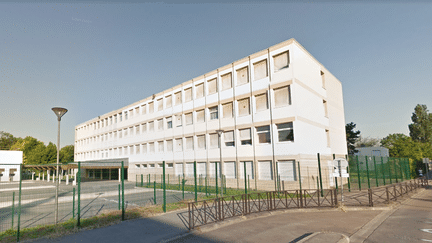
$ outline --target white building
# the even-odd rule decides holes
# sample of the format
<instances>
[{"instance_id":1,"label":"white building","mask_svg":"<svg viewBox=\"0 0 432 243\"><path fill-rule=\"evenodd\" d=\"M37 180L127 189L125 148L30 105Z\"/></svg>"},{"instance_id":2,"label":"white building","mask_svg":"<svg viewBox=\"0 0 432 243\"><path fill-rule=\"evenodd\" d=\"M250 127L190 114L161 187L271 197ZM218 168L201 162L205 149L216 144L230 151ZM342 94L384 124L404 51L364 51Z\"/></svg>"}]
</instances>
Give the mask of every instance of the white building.
<instances>
[{"instance_id":1,"label":"white building","mask_svg":"<svg viewBox=\"0 0 432 243\"><path fill-rule=\"evenodd\" d=\"M385 157L389 157L389 149L388 149L384 147L359 147L355 149L359 151L354 155L363 156L370 156Z\"/></svg>"},{"instance_id":2,"label":"white building","mask_svg":"<svg viewBox=\"0 0 432 243\"><path fill-rule=\"evenodd\" d=\"M228 178L243 178L244 173L243 166L247 164L247 174L262 180L272 181L278 173L285 180L296 180L295 162L317 167L316 154L329 155L334 154L343 155L347 154L343 100L341 82L336 78L295 40L291 39L244 58L127 106L97 117L75 127L75 161L125 161L128 168L129 180L135 180L135 174L160 173L162 161L167 163L168 173L179 175L193 175L193 161L197 162L198 174L203 175L214 176L215 162L220 161L220 151L222 155L222 173ZM218 145L218 135L216 130L224 130L221 138L222 150Z\"/></svg>"},{"instance_id":3,"label":"white building","mask_svg":"<svg viewBox=\"0 0 432 243\"><path fill-rule=\"evenodd\" d=\"M23 161L23 152L21 151L0 151L0 182L2 182L19 181L20 179L21 165Z\"/></svg>"}]
</instances>

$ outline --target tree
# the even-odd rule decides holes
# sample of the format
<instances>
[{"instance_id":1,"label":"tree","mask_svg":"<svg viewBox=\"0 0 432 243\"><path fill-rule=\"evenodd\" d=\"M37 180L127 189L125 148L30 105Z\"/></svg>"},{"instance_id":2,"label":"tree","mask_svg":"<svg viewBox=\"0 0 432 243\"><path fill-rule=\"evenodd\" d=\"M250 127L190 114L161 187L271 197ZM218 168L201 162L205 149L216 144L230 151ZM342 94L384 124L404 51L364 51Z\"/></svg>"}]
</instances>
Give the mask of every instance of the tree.
<instances>
[{"instance_id":1,"label":"tree","mask_svg":"<svg viewBox=\"0 0 432 243\"><path fill-rule=\"evenodd\" d=\"M426 105L422 105L418 104L415 108L413 113L411 117L411 119L413 123L409 125L410 137L415 141L432 143L432 113L428 113L428 110Z\"/></svg>"},{"instance_id":2,"label":"tree","mask_svg":"<svg viewBox=\"0 0 432 243\"><path fill-rule=\"evenodd\" d=\"M348 153L349 155L353 155L355 153L359 151L357 150L356 150L354 145L355 143L358 139L360 135L360 131L354 131L354 130L356 126L357 125L352 122L347 124L346 125L346 136Z\"/></svg>"},{"instance_id":3,"label":"tree","mask_svg":"<svg viewBox=\"0 0 432 243\"><path fill-rule=\"evenodd\" d=\"M61 163L72 162L74 161L74 145L68 145L61 148L60 153L60 161Z\"/></svg>"},{"instance_id":4,"label":"tree","mask_svg":"<svg viewBox=\"0 0 432 243\"><path fill-rule=\"evenodd\" d=\"M11 134L3 131L0 131L0 150L10 150L10 149L14 143L15 144L20 138L15 137Z\"/></svg>"},{"instance_id":5,"label":"tree","mask_svg":"<svg viewBox=\"0 0 432 243\"><path fill-rule=\"evenodd\" d=\"M355 144L355 147L379 147L381 144L381 140L379 138L375 138L367 137L365 138L363 137L361 135Z\"/></svg>"},{"instance_id":6,"label":"tree","mask_svg":"<svg viewBox=\"0 0 432 243\"><path fill-rule=\"evenodd\" d=\"M44 155L45 157L45 162L49 164L56 163L57 163L57 149L56 145L55 145L51 142L46 146Z\"/></svg>"}]
</instances>

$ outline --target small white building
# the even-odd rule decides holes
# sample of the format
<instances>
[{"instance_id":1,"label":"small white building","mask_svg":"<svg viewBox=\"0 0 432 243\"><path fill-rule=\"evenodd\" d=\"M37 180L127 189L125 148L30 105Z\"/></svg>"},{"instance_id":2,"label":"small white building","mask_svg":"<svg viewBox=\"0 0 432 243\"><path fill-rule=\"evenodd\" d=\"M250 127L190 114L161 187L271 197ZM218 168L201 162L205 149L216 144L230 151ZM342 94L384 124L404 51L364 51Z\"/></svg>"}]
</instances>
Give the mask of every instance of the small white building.
<instances>
[{"instance_id":1,"label":"small white building","mask_svg":"<svg viewBox=\"0 0 432 243\"><path fill-rule=\"evenodd\" d=\"M0 182L20 181L21 164L23 163L23 152L21 151L0 151Z\"/></svg>"},{"instance_id":2,"label":"small white building","mask_svg":"<svg viewBox=\"0 0 432 243\"><path fill-rule=\"evenodd\" d=\"M329 159L321 160L322 165L332 167L332 153L342 157L347 154L342 86L341 82L335 77L293 38L248 56L122 108L94 118L75 127L75 161L126 161L130 180L135 180L135 175L161 173L162 161L167 162L167 174L193 176L193 161L197 162L198 175L214 177L216 165L228 179L244 178L244 169L246 165L248 175L261 181L274 182L278 177L287 181L295 181L297 177L296 165L298 161L304 166L317 167L317 152ZM223 130L221 137L221 151L219 145L218 130ZM98 173L108 173L104 171L94 171ZM143 86L155 84L143 83ZM194 57L204 59L208 57Z\"/></svg>"},{"instance_id":3,"label":"small white building","mask_svg":"<svg viewBox=\"0 0 432 243\"><path fill-rule=\"evenodd\" d=\"M359 147L355 149L359 151L354 155L363 156L368 156L385 157L389 157L389 149L388 149L384 147Z\"/></svg>"}]
</instances>

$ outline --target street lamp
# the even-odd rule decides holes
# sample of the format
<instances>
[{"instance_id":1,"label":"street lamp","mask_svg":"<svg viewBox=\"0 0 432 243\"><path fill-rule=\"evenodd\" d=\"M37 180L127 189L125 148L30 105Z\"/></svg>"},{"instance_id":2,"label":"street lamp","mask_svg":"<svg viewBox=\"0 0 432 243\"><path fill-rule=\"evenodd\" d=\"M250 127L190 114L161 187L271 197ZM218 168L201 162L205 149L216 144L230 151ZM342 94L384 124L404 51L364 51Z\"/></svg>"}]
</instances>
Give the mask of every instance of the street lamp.
<instances>
[{"instance_id":1,"label":"street lamp","mask_svg":"<svg viewBox=\"0 0 432 243\"><path fill-rule=\"evenodd\" d=\"M58 119L58 127L57 146L57 167L56 172L57 180L56 185L55 202L56 206L55 211L55 224L59 223L58 222L58 201L59 181L59 161L60 141L60 124L61 118L68 110L64 108L58 107L56 107L52 108Z\"/></svg>"},{"instance_id":2,"label":"street lamp","mask_svg":"<svg viewBox=\"0 0 432 243\"><path fill-rule=\"evenodd\" d=\"M221 172L222 174L222 149L221 136L224 131L225 130L217 130L215 131L219 134L218 135L220 154L220 166ZM221 195L222 197L223 195L223 178L221 174ZM216 175L216 177L216 188L217 186L217 181L218 179ZM216 171L217 169L217 162L216 164ZM217 174L217 171L216 172Z\"/></svg>"}]
</instances>

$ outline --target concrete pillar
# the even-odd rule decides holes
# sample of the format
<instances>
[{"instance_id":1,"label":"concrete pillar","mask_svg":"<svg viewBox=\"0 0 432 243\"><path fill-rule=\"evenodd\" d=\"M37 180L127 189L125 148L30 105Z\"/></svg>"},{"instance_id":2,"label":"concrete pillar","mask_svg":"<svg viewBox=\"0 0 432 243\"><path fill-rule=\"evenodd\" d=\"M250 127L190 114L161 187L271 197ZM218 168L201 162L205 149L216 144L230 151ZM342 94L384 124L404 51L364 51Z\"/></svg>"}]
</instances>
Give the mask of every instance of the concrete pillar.
<instances>
[{"instance_id":1,"label":"concrete pillar","mask_svg":"<svg viewBox=\"0 0 432 243\"><path fill-rule=\"evenodd\" d=\"M50 182L50 170L47 170L47 182Z\"/></svg>"},{"instance_id":2,"label":"concrete pillar","mask_svg":"<svg viewBox=\"0 0 432 243\"><path fill-rule=\"evenodd\" d=\"M69 174L67 174L66 177L66 185L70 184L69 183Z\"/></svg>"},{"instance_id":3,"label":"concrete pillar","mask_svg":"<svg viewBox=\"0 0 432 243\"><path fill-rule=\"evenodd\" d=\"M38 174L38 178L35 180L40 180L40 173L41 175L40 171Z\"/></svg>"},{"instance_id":4,"label":"concrete pillar","mask_svg":"<svg viewBox=\"0 0 432 243\"><path fill-rule=\"evenodd\" d=\"M34 180L34 176L35 172L32 172L32 180Z\"/></svg>"},{"instance_id":5,"label":"concrete pillar","mask_svg":"<svg viewBox=\"0 0 432 243\"><path fill-rule=\"evenodd\" d=\"M121 168L119 168L118 171L119 171L118 176L118 181L121 182Z\"/></svg>"},{"instance_id":6,"label":"concrete pillar","mask_svg":"<svg viewBox=\"0 0 432 243\"><path fill-rule=\"evenodd\" d=\"M43 170L42 177L42 181L46 180L45 179L45 174Z\"/></svg>"}]
</instances>

